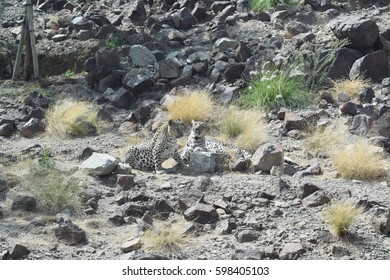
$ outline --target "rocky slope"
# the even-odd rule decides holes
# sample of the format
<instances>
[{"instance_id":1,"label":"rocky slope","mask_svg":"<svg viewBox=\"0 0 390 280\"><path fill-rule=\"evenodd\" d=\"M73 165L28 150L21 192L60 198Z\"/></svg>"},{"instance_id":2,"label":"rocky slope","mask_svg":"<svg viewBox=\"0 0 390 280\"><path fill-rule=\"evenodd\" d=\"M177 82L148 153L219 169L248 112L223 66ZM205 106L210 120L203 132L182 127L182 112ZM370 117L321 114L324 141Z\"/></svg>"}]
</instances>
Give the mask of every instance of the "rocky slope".
<instances>
[{"instance_id":1,"label":"rocky slope","mask_svg":"<svg viewBox=\"0 0 390 280\"><path fill-rule=\"evenodd\" d=\"M310 157L303 146L304 126L338 123L346 123L344 133L370 139L389 151L390 29L390 4L384 1L311 1L297 7L278 6L275 11L268 13L252 13L246 0L216 1L167 0L163 1L37 1L35 8L35 22L42 79L34 82L13 82L9 80L21 23L15 15L22 15L23 9L18 1L6 0L0 33L2 39L0 57L1 72L0 105L0 258L5 259L140 259L148 258L223 259L387 259L390 251L389 178L385 176L375 181L350 180L339 178L330 159L322 156ZM356 99L332 98L327 91L320 91L314 104L309 108L291 112L287 109L267 113L268 144L259 146L260 151L269 144L278 156L268 159L270 167L283 165L283 159L290 158L284 165L284 172L264 169L258 157L252 159L255 171L237 163L238 171L220 171L210 174L187 169L161 175L133 170L131 175L116 171L103 176L91 176L79 171L79 167L92 151L121 158L130 137L150 135L166 116L163 105L181 90L199 88L208 89L221 104L227 104L240 94L247 81L267 63L287 60L292 50L303 50L306 41L313 44L312 52L326 54L335 40L348 38L351 43L341 49L329 76L334 79L361 74L372 80L370 89L361 92ZM40 209L39 202L29 191L24 162L41 157L44 148L48 148L57 168L77 180L81 190L82 209L76 213L68 210L48 214ZM82 138L60 139L50 137L45 131L45 113L55 100L67 98L83 99L100 108L102 116L112 124L104 134ZM146 252L137 238L151 223L165 226L176 221L183 223L182 230L192 238L179 252ZM364 213L353 228L348 240L334 238L322 215L327 203L346 198L366 207ZM385 168L389 169L388 157Z\"/></svg>"}]
</instances>

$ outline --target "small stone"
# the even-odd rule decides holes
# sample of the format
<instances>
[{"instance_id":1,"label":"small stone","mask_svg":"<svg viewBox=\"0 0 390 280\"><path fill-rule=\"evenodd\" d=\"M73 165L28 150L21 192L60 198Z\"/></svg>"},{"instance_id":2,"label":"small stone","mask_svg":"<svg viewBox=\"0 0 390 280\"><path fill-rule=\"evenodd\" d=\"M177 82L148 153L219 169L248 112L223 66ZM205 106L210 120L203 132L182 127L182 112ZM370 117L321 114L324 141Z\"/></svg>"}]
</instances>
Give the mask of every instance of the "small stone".
<instances>
[{"instance_id":1,"label":"small stone","mask_svg":"<svg viewBox=\"0 0 390 280\"><path fill-rule=\"evenodd\" d=\"M187 209L183 214L186 220L189 221L195 221L195 222L203 224L212 223L218 220L218 214L214 207L210 205L202 203L196 203L195 205Z\"/></svg>"},{"instance_id":2,"label":"small stone","mask_svg":"<svg viewBox=\"0 0 390 280\"><path fill-rule=\"evenodd\" d=\"M259 235L253 230L244 230L240 232L237 237L237 240L242 243L246 242L250 242L255 241L258 239Z\"/></svg>"},{"instance_id":3,"label":"small stone","mask_svg":"<svg viewBox=\"0 0 390 280\"><path fill-rule=\"evenodd\" d=\"M24 245L16 244L13 249L10 255L11 259L16 260L28 255L30 252Z\"/></svg>"},{"instance_id":4,"label":"small stone","mask_svg":"<svg viewBox=\"0 0 390 280\"><path fill-rule=\"evenodd\" d=\"M374 215L371 220L371 223L374 229L379 233L384 235L388 235L390 232L390 210L388 209L381 208L376 210Z\"/></svg>"},{"instance_id":5,"label":"small stone","mask_svg":"<svg viewBox=\"0 0 390 280\"><path fill-rule=\"evenodd\" d=\"M123 253L126 253L134 251L140 248L142 244L141 241L141 237L137 237L137 238L132 239L128 241L123 244L122 244L121 248L120 248Z\"/></svg>"},{"instance_id":6,"label":"small stone","mask_svg":"<svg viewBox=\"0 0 390 280\"><path fill-rule=\"evenodd\" d=\"M255 171L261 171L270 172L273 166L281 166L283 163L283 149L277 145L272 143L269 143L265 144L256 151L252 157L251 160Z\"/></svg>"},{"instance_id":7,"label":"small stone","mask_svg":"<svg viewBox=\"0 0 390 280\"><path fill-rule=\"evenodd\" d=\"M63 241L65 244L70 245L76 245L87 242L86 234L84 230L79 227L75 224L74 224L69 220L68 220L58 226L55 230L55 236L56 236L58 240Z\"/></svg>"},{"instance_id":8,"label":"small stone","mask_svg":"<svg viewBox=\"0 0 390 280\"><path fill-rule=\"evenodd\" d=\"M134 188L135 185L134 178L136 176L132 175L126 175L118 174L117 177L117 182L116 180L117 187L124 191L130 190L130 189Z\"/></svg>"},{"instance_id":9,"label":"small stone","mask_svg":"<svg viewBox=\"0 0 390 280\"><path fill-rule=\"evenodd\" d=\"M11 207L11 210L21 210L26 211L33 212L36 210L37 202L35 198L30 196L20 195L18 195L13 199Z\"/></svg>"},{"instance_id":10,"label":"small stone","mask_svg":"<svg viewBox=\"0 0 390 280\"><path fill-rule=\"evenodd\" d=\"M300 257L305 251L301 243L286 243L283 247L282 251L279 254L279 258L282 260L295 260L300 258Z\"/></svg>"},{"instance_id":11,"label":"small stone","mask_svg":"<svg viewBox=\"0 0 390 280\"><path fill-rule=\"evenodd\" d=\"M319 190L306 197L302 200L302 205L306 207L316 207L321 206L330 202L329 196L328 198L323 191Z\"/></svg>"},{"instance_id":12,"label":"small stone","mask_svg":"<svg viewBox=\"0 0 390 280\"><path fill-rule=\"evenodd\" d=\"M224 166L223 165L225 159L225 155L221 153L200 152L196 151L197 152L194 152L190 159L189 165L189 169L193 175L208 173L213 173L217 171Z\"/></svg>"},{"instance_id":13,"label":"small stone","mask_svg":"<svg viewBox=\"0 0 390 280\"><path fill-rule=\"evenodd\" d=\"M343 247L337 246L333 246L332 249L332 254L334 257L338 257L338 258L346 256L350 256L351 254L349 250Z\"/></svg>"},{"instance_id":14,"label":"small stone","mask_svg":"<svg viewBox=\"0 0 390 280\"><path fill-rule=\"evenodd\" d=\"M45 128L45 125L43 121L39 119L35 118L31 118L29 121L20 128L20 135L24 137L29 138L34 136L39 133L44 132Z\"/></svg>"},{"instance_id":15,"label":"small stone","mask_svg":"<svg viewBox=\"0 0 390 280\"><path fill-rule=\"evenodd\" d=\"M157 63L157 60L153 53L146 47L141 45L132 45L130 51L130 56L134 65L145 67L151 64Z\"/></svg>"},{"instance_id":16,"label":"small stone","mask_svg":"<svg viewBox=\"0 0 390 280\"><path fill-rule=\"evenodd\" d=\"M297 192L297 194L298 198L303 199L317 191L321 189L315 185L311 183L305 183L305 184L301 186Z\"/></svg>"},{"instance_id":17,"label":"small stone","mask_svg":"<svg viewBox=\"0 0 390 280\"><path fill-rule=\"evenodd\" d=\"M229 48L234 49L239 45L239 41L235 40L236 39L225 38L221 38L217 40L214 45L215 47L221 50L225 50Z\"/></svg>"},{"instance_id":18,"label":"small stone","mask_svg":"<svg viewBox=\"0 0 390 280\"><path fill-rule=\"evenodd\" d=\"M287 131L288 131L296 129L298 130L305 129L307 126L308 125L305 119L301 117L295 113L291 112L287 112L285 113L284 124Z\"/></svg>"}]
</instances>

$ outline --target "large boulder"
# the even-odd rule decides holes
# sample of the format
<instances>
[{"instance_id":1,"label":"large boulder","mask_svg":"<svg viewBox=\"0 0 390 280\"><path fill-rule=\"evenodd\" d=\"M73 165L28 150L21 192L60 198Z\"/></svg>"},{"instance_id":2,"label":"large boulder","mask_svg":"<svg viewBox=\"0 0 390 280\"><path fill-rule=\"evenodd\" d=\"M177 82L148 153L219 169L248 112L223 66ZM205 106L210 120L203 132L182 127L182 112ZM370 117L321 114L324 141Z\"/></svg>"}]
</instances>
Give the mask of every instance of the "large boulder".
<instances>
[{"instance_id":1,"label":"large boulder","mask_svg":"<svg viewBox=\"0 0 390 280\"><path fill-rule=\"evenodd\" d=\"M341 16L335 19L330 21L329 25L335 36L339 39L347 39L351 42L351 47L361 50L369 49L369 48L373 47L378 38L379 34L379 28L377 24L372 20L359 16L351 16Z\"/></svg>"},{"instance_id":2,"label":"large boulder","mask_svg":"<svg viewBox=\"0 0 390 280\"><path fill-rule=\"evenodd\" d=\"M112 172L116 167L119 161L118 159L110 155L98 153L94 152L91 156L80 165L80 170L85 170L88 174L93 175L108 175L112 173Z\"/></svg>"},{"instance_id":3,"label":"large boulder","mask_svg":"<svg viewBox=\"0 0 390 280\"><path fill-rule=\"evenodd\" d=\"M284 155L283 148L275 144L271 143L266 143L268 144L265 144L256 151L252 157L251 160L255 171L259 171L270 172L273 166L281 166L283 163L284 159Z\"/></svg>"},{"instance_id":4,"label":"large boulder","mask_svg":"<svg viewBox=\"0 0 390 280\"><path fill-rule=\"evenodd\" d=\"M359 76L369 79L371 79L376 82L380 82L386 77L390 76L390 70L389 66L388 57L385 50L380 50L382 51L377 51L373 53L368 54L357 60L356 60L351 69L349 75L351 79L355 78Z\"/></svg>"}]
</instances>

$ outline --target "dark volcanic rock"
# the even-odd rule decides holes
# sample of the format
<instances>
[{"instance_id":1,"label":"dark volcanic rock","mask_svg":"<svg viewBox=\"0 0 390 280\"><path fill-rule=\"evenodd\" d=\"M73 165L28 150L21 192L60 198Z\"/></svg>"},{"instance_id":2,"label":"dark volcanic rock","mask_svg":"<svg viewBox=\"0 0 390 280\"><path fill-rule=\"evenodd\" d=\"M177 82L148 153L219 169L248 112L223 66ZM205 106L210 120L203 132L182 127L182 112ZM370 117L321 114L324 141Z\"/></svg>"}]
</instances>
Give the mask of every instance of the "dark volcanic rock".
<instances>
[{"instance_id":1,"label":"dark volcanic rock","mask_svg":"<svg viewBox=\"0 0 390 280\"><path fill-rule=\"evenodd\" d=\"M36 210L37 202L35 198L30 196L20 195L18 195L13 199L11 207L11 210L21 210L28 211L32 212Z\"/></svg>"},{"instance_id":2,"label":"dark volcanic rock","mask_svg":"<svg viewBox=\"0 0 390 280\"><path fill-rule=\"evenodd\" d=\"M63 242L68 245L76 245L80 244L88 242L87 241L86 234L84 230L79 227L75 224L72 223L72 221L68 220L58 226L55 230L55 235L57 239Z\"/></svg>"},{"instance_id":3,"label":"dark volcanic rock","mask_svg":"<svg viewBox=\"0 0 390 280\"><path fill-rule=\"evenodd\" d=\"M133 94L138 95L145 91L149 90L153 83L149 76L142 74L137 74L139 75L127 77L129 76L126 75L126 81L127 79L125 86L127 89L131 90Z\"/></svg>"},{"instance_id":4,"label":"dark volcanic rock","mask_svg":"<svg viewBox=\"0 0 390 280\"><path fill-rule=\"evenodd\" d=\"M186 8L184 7L181 9L176 13L172 15L172 19L176 28L187 29L198 23L198 21L196 17L192 15L190 11Z\"/></svg>"},{"instance_id":5,"label":"dark volcanic rock","mask_svg":"<svg viewBox=\"0 0 390 280\"><path fill-rule=\"evenodd\" d=\"M336 58L328 74L329 78L334 79L338 79L342 78L349 77L349 73L352 66L356 60L362 57L362 53L358 50L349 48L341 48L337 53Z\"/></svg>"},{"instance_id":6,"label":"dark volcanic rock","mask_svg":"<svg viewBox=\"0 0 390 280\"><path fill-rule=\"evenodd\" d=\"M390 75L390 69L389 65L388 58L386 51L381 50L373 53L368 54L359 59L355 61L350 71L349 76L352 79L359 76L378 82L381 82L382 80Z\"/></svg>"},{"instance_id":7,"label":"dark volcanic rock","mask_svg":"<svg viewBox=\"0 0 390 280\"><path fill-rule=\"evenodd\" d=\"M357 49L364 50L370 48L374 45L378 38L379 34L379 28L376 23L372 20L368 19L358 16L341 16L329 22L329 24L331 29L335 35L339 39L349 39L352 47Z\"/></svg>"},{"instance_id":8,"label":"dark volcanic rock","mask_svg":"<svg viewBox=\"0 0 390 280\"><path fill-rule=\"evenodd\" d=\"M193 206L187 209L183 214L186 220L193 221L203 224L212 223L218 220L218 214L217 212L212 205L207 204L199 202Z\"/></svg>"},{"instance_id":9,"label":"dark volcanic rock","mask_svg":"<svg viewBox=\"0 0 390 280\"><path fill-rule=\"evenodd\" d=\"M24 137L28 138L32 137L38 133L40 133L44 131L45 129L45 125L43 121L39 119L33 118L32 117L29 121L20 128L20 135Z\"/></svg>"}]
</instances>

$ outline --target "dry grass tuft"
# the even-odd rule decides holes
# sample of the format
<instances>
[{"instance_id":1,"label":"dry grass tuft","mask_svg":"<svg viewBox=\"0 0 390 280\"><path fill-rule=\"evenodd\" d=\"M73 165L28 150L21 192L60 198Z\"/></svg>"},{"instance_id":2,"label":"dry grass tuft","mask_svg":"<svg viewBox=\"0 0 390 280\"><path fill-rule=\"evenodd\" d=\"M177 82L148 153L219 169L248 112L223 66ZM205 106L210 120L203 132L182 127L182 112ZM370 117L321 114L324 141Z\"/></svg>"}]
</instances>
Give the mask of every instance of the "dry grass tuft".
<instances>
[{"instance_id":1,"label":"dry grass tuft","mask_svg":"<svg viewBox=\"0 0 390 280\"><path fill-rule=\"evenodd\" d=\"M341 144L345 142L344 136L345 132L343 132L341 126L336 124L335 126L330 126L323 128L317 126L313 128L308 130L308 135L304 141L304 146L308 151L312 152L316 155L321 154L329 155L332 150L333 150L335 146L339 146Z\"/></svg>"},{"instance_id":2,"label":"dry grass tuft","mask_svg":"<svg viewBox=\"0 0 390 280\"><path fill-rule=\"evenodd\" d=\"M145 232L141 239L141 241L146 252L154 252L174 254L178 253L182 251L184 245L188 245L192 240L190 236L184 234L185 230L185 226L184 222L176 222L171 224L161 223L155 224L152 228L146 231Z\"/></svg>"},{"instance_id":3,"label":"dry grass tuft","mask_svg":"<svg viewBox=\"0 0 390 280\"><path fill-rule=\"evenodd\" d=\"M365 79L361 77L355 77L357 78L349 79L343 79L339 80L334 83L333 91L336 96L342 92L347 94L348 95L352 98L353 98L357 97L358 93L365 87L369 85L369 80Z\"/></svg>"},{"instance_id":4,"label":"dry grass tuft","mask_svg":"<svg viewBox=\"0 0 390 280\"><path fill-rule=\"evenodd\" d=\"M181 95L172 103L167 106L168 111L170 119L182 119L182 121L189 124L192 120L199 121L204 121L211 117L213 111L214 103L212 99L208 93L201 91L190 91L192 92L187 92Z\"/></svg>"},{"instance_id":5,"label":"dry grass tuft","mask_svg":"<svg viewBox=\"0 0 390 280\"><path fill-rule=\"evenodd\" d=\"M368 180L377 179L386 174L386 170L389 166L385 153L382 148L374 146L364 139L363 139L347 145L345 147L337 148L333 151L331 156L336 170L340 173L343 178L362 180Z\"/></svg>"},{"instance_id":6,"label":"dry grass tuft","mask_svg":"<svg viewBox=\"0 0 390 280\"><path fill-rule=\"evenodd\" d=\"M75 137L79 137L96 134L102 131L106 127L106 123L99 119L97 110L92 105L82 101L64 100L66 101L59 101L50 108L46 116L47 124L47 128L50 133L57 136L64 137L68 136Z\"/></svg>"},{"instance_id":7,"label":"dry grass tuft","mask_svg":"<svg viewBox=\"0 0 390 280\"><path fill-rule=\"evenodd\" d=\"M265 132L265 127L266 125L263 117L264 113L260 111L248 110L242 110L232 106L227 109L227 110L222 116L218 126L221 134L218 138L222 140L227 140L232 142L239 147L240 147L252 152L256 150L261 143L265 142L267 136Z\"/></svg>"},{"instance_id":8,"label":"dry grass tuft","mask_svg":"<svg viewBox=\"0 0 390 280\"><path fill-rule=\"evenodd\" d=\"M325 219L329 224L332 229L335 236L340 237L345 237L348 235L350 228L356 221L363 212L363 207L354 205L351 201L340 201L333 203L325 209L323 214Z\"/></svg>"}]
</instances>

